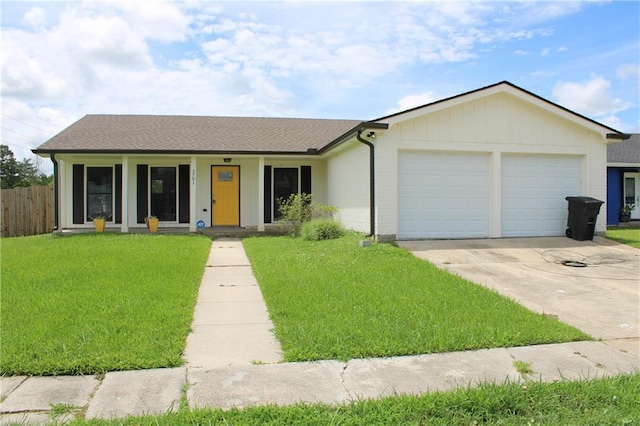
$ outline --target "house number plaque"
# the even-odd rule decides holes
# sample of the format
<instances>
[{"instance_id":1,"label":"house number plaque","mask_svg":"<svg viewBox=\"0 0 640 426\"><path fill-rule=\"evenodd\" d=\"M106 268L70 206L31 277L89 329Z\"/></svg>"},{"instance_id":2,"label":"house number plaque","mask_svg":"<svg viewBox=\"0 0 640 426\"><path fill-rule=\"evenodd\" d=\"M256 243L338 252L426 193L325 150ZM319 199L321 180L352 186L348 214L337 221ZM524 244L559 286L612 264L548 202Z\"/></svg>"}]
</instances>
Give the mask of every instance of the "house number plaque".
<instances>
[{"instance_id":1,"label":"house number plaque","mask_svg":"<svg viewBox=\"0 0 640 426\"><path fill-rule=\"evenodd\" d=\"M233 181L233 172L229 171L219 171L218 174L218 181L223 182L229 182Z\"/></svg>"}]
</instances>

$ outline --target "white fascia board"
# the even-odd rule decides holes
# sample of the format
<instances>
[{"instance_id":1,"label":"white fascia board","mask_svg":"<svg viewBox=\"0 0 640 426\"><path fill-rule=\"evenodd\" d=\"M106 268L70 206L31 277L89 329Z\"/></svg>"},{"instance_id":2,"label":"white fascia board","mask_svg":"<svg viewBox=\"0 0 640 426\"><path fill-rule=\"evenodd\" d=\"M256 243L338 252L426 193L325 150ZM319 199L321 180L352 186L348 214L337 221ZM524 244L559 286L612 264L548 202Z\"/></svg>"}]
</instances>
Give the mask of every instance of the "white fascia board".
<instances>
[{"instance_id":1,"label":"white fascia board","mask_svg":"<svg viewBox=\"0 0 640 426\"><path fill-rule=\"evenodd\" d=\"M629 163L611 162L607 162L607 167L611 167L628 168L640 168L640 163Z\"/></svg>"}]
</instances>

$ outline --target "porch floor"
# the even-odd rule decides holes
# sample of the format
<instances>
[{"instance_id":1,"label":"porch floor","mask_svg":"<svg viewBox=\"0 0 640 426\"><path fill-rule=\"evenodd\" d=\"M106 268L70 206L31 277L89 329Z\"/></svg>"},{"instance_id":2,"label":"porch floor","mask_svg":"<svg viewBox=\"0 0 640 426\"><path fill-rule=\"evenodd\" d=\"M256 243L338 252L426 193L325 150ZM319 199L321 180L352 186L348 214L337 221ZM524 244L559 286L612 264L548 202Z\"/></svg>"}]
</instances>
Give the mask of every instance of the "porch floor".
<instances>
[{"instance_id":1,"label":"porch floor","mask_svg":"<svg viewBox=\"0 0 640 426\"><path fill-rule=\"evenodd\" d=\"M231 226L217 226L202 229L192 233L201 234L215 238L244 238L253 236L276 235L285 235L287 231L280 227L274 226L265 227L265 231L261 232L255 228L246 228ZM156 234L190 234L189 228L181 227L159 227ZM64 235L86 233L93 233L96 231L92 228L87 228L79 229L65 229L54 231L54 233ZM145 227L129 228L128 234L145 234L150 232ZM104 232L121 233L119 227L107 227Z\"/></svg>"}]
</instances>

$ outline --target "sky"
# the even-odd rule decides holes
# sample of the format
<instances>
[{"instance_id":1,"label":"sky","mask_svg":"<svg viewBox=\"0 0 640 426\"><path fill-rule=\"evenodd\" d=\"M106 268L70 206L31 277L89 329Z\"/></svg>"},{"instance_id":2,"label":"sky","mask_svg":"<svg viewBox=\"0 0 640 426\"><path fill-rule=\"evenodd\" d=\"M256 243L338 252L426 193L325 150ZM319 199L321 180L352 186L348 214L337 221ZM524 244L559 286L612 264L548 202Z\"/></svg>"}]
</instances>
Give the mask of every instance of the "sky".
<instances>
[{"instance_id":1,"label":"sky","mask_svg":"<svg viewBox=\"0 0 640 426\"><path fill-rule=\"evenodd\" d=\"M34 157L30 151L86 114L152 114L328 118L369 120L506 80L583 115L624 132L640 132L640 1L540 2L465 2L293 1L271 2L135 1L15 2L1 1L1 137L19 159Z\"/></svg>"}]
</instances>

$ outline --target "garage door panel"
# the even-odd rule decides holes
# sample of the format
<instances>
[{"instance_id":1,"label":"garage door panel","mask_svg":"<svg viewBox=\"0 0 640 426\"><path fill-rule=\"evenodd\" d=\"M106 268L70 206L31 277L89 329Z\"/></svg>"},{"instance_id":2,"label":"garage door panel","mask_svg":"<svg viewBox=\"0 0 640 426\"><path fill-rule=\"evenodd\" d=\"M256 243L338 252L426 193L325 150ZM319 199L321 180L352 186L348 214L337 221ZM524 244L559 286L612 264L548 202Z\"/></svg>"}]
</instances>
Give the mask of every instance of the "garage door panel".
<instances>
[{"instance_id":1,"label":"garage door panel","mask_svg":"<svg viewBox=\"0 0 640 426\"><path fill-rule=\"evenodd\" d=\"M564 197L570 195L578 195L581 191L581 158L577 156L567 156L503 155L502 160L502 236L506 237L529 236L556 236L563 235L566 227L567 205Z\"/></svg>"},{"instance_id":2,"label":"garage door panel","mask_svg":"<svg viewBox=\"0 0 640 426\"><path fill-rule=\"evenodd\" d=\"M398 238L467 238L488 236L488 180L489 156L480 154L434 153L417 152L401 152L399 156L398 219Z\"/></svg>"}]
</instances>

